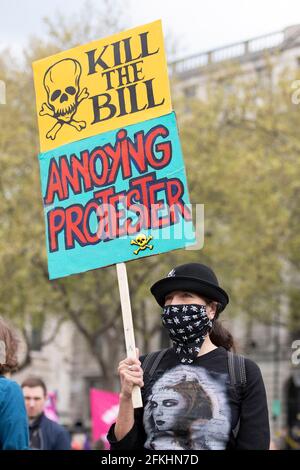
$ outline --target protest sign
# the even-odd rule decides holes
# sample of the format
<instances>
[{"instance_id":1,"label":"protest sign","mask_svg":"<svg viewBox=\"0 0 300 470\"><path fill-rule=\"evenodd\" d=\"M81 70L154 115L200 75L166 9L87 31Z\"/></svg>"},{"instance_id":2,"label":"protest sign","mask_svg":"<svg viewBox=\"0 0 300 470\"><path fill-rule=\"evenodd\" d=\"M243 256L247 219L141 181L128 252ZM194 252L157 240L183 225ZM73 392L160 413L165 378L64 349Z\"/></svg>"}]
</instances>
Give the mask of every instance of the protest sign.
<instances>
[{"instance_id":1,"label":"protest sign","mask_svg":"<svg viewBox=\"0 0 300 470\"><path fill-rule=\"evenodd\" d=\"M121 33L77 47L37 61L33 63L34 78L41 151L46 151L71 142L167 114L172 110L166 61L165 56L161 21L156 21Z\"/></svg>"},{"instance_id":2,"label":"protest sign","mask_svg":"<svg viewBox=\"0 0 300 470\"><path fill-rule=\"evenodd\" d=\"M81 272L172 250L194 243L194 234L188 196L185 171L174 112L169 115L89 138L43 153L39 155L46 226L49 274L51 279Z\"/></svg>"},{"instance_id":3,"label":"protest sign","mask_svg":"<svg viewBox=\"0 0 300 470\"><path fill-rule=\"evenodd\" d=\"M122 309L127 355L134 358L136 354L126 267L124 262L181 248L194 244L195 239L183 160L175 115L172 110L161 23L158 21L36 61L33 65L41 153L39 157L46 230L49 277L53 279L110 265L116 263ZM135 388L132 401L135 407L142 406L140 390Z\"/></svg>"}]
</instances>

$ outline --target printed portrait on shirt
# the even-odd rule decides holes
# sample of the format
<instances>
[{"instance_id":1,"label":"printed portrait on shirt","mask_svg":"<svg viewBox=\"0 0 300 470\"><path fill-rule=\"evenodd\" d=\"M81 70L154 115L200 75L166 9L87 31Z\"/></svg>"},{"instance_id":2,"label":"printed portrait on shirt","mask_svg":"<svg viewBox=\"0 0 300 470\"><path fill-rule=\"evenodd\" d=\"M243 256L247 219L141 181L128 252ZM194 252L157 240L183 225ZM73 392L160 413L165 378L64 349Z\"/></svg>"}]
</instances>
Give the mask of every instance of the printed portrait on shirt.
<instances>
[{"instance_id":1,"label":"printed portrait on shirt","mask_svg":"<svg viewBox=\"0 0 300 470\"><path fill-rule=\"evenodd\" d=\"M145 448L178 450L197 449L225 449L229 438L231 417L226 392L226 376L222 374L211 374L204 368L180 365L163 374L154 384L147 398L144 413L144 424L147 436Z\"/></svg>"}]
</instances>

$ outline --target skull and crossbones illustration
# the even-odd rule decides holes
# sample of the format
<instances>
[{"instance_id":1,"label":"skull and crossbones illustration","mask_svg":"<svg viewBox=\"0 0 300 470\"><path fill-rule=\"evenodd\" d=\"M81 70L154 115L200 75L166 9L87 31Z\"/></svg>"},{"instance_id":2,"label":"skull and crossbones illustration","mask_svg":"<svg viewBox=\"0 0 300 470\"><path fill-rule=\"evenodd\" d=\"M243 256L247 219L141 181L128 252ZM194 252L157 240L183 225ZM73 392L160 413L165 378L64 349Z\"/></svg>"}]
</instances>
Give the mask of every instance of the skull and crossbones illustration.
<instances>
[{"instance_id":1,"label":"skull and crossbones illustration","mask_svg":"<svg viewBox=\"0 0 300 470\"><path fill-rule=\"evenodd\" d=\"M135 256L136 255L138 254L140 250L144 250L148 247L151 251L153 249L153 245L148 245L149 241L154 238L153 237L153 236L146 237L146 235L144 234L139 234L136 238L135 240L131 240L131 245L136 245L138 246L137 250L134 251Z\"/></svg>"},{"instance_id":2,"label":"skull and crossbones illustration","mask_svg":"<svg viewBox=\"0 0 300 470\"><path fill-rule=\"evenodd\" d=\"M58 132L64 124L68 124L74 127L79 131L86 127L86 121L77 121L73 118L78 109L79 103L90 96L86 88L80 91L81 64L76 60L68 58L60 61L52 65L46 72L44 76L44 84L47 94L47 103L43 103L40 110L39 115L43 116L48 115L54 118L56 121L55 125L46 133L46 138L54 140Z\"/></svg>"}]
</instances>

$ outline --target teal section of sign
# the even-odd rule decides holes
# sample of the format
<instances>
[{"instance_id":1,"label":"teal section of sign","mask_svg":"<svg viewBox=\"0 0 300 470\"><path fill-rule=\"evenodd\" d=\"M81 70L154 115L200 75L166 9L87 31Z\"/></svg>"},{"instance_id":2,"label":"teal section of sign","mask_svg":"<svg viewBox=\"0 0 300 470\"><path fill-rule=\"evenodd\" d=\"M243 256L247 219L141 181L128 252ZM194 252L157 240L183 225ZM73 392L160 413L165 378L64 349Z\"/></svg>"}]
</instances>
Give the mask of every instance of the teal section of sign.
<instances>
[{"instance_id":1,"label":"teal section of sign","mask_svg":"<svg viewBox=\"0 0 300 470\"><path fill-rule=\"evenodd\" d=\"M126 127L123 132L119 130L112 131L57 148L39 155L41 182L45 216L49 277L53 279L147 256L154 255L181 248L195 243L195 235L193 226L184 165L177 127L175 114L172 113L161 117ZM75 187L75 167L69 162L81 162L83 168L83 154L87 165L77 180L77 187ZM116 221L113 225L115 229L106 223L113 219L104 217L103 201L108 202ZM137 210L141 203L145 203L142 212ZM56 190L51 193L49 181ZM127 226L130 226L131 233L127 234ZM70 175L66 177L66 166Z\"/></svg>"}]
</instances>

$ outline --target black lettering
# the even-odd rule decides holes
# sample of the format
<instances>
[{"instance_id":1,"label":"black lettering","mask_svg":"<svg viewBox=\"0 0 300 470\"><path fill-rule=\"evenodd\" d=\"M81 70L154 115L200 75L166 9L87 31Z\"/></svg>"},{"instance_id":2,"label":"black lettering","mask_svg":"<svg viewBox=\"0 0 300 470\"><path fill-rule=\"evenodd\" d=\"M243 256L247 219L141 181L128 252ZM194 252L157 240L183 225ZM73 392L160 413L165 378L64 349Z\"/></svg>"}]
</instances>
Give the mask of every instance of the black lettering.
<instances>
[{"instance_id":1,"label":"black lettering","mask_svg":"<svg viewBox=\"0 0 300 470\"><path fill-rule=\"evenodd\" d=\"M164 98L160 103L155 103L155 101L153 91L153 85L152 83L154 79L149 79L151 80L146 80L144 83L146 87L147 93L148 104L148 108L151 108L159 106L163 104L165 100Z\"/></svg>"},{"instance_id":2,"label":"black lettering","mask_svg":"<svg viewBox=\"0 0 300 470\"><path fill-rule=\"evenodd\" d=\"M138 35L140 36L141 44L141 57L145 57L153 55L159 52L159 48L154 52L149 52L148 45L148 40L147 36L149 32L145 32Z\"/></svg>"},{"instance_id":3,"label":"black lettering","mask_svg":"<svg viewBox=\"0 0 300 470\"><path fill-rule=\"evenodd\" d=\"M136 88L137 84L132 84L127 87L129 91L130 95L131 109L130 113L133 113L141 111L147 108L147 105L146 105L142 108L139 109L138 107L137 98Z\"/></svg>"},{"instance_id":4,"label":"black lettering","mask_svg":"<svg viewBox=\"0 0 300 470\"><path fill-rule=\"evenodd\" d=\"M122 64L120 50L120 41L114 43L112 43L114 56L114 67L116 67Z\"/></svg>"},{"instance_id":5,"label":"black lettering","mask_svg":"<svg viewBox=\"0 0 300 470\"><path fill-rule=\"evenodd\" d=\"M143 64L143 61L138 61L138 62L131 64L133 71L133 82L140 81L144 79L144 75L141 77L139 77L139 74L143 72L142 68L137 69L138 64Z\"/></svg>"},{"instance_id":6,"label":"black lettering","mask_svg":"<svg viewBox=\"0 0 300 470\"><path fill-rule=\"evenodd\" d=\"M141 54L135 58L132 57L131 45L130 42L132 38L133 37L128 37L123 40L125 53L125 61L126 63L134 60L138 60L141 56Z\"/></svg>"},{"instance_id":7,"label":"black lettering","mask_svg":"<svg viewBox=\"0 0 300 470\"><path fill-rule=\"evenodd\" d=\"M105 76L106 80L107 87L106 90L107 91L114 88L111 82L111 74L116 72L114 71L116 70L111 70L109 71L104 72L103 71L102 76Z\"/></svg>"},{"instance_id":8,"label":"black lettering","mask_svg":"<svg viewBox=\"0 0 300 470\"><path fill-rule=\"evenodd\" d=\"M118 116L116 117L119 117L128 114L126 110L126 108L124 96L124 92L125 88L124 87L116 90L118 94L119 102L119 106L120 112Z\"/></svg>"},{"instance_id":9,"label":"black lettering","mask_svg":"<svg viewBox=\"0 0 300 470\"><path fill-rule=\"evenodd\" d=\"M117 86L121 87L130 83L131 83L129 75L129 69L130 65L126 65L118 69L117 68L119 83L119 85ZM123 83L123 78L125 78L125 83Z\"/></svg>"},{"instance_id":10,"label":"black lettering","mask_svg":"<svg viewBox=\"0 0 300 470\"><path fill-rule=\"evenodd\" d=\"M90 98L90 100L91 98L93 103L94 121L91 123L94 124L112 118L116 113L116 106L110 103L111 99L111 98L110 94L106 93L96 95ZM109 113L107 117L103 117L100 112L103 109L109 109ZM102 104L98 103L103 96L107 100Z\"/></svg>"}]
</instances>

